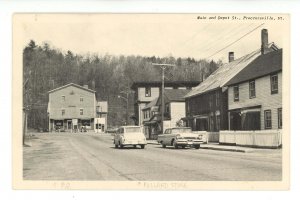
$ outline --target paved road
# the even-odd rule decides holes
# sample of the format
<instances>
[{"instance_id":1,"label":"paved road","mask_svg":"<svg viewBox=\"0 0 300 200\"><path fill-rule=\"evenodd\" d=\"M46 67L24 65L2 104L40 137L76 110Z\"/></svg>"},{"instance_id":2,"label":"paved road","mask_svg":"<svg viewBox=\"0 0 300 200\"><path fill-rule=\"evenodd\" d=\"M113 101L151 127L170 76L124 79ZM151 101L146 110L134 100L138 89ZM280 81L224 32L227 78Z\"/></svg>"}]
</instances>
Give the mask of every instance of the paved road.
<instances>
[{"instance_id":1,"label":"paved road","mask_svg":"<svg viewBox=\"0 0 300 200\"><path fill-rule=\"evenodd\" d=\"M24 164L23 175L25 180L108 180L171 181L232 181L236 180L247 181L268 181L281 180L282 173L281 156L281 150L269 150L253 153L228 152L200 149L178 149L168 148L164 149L160 145L148 144L145 149L136 149L129 147L122 149L115 149L112 143L112 137L108 135L58 133L48 134L36 134L35 139L31 139L32 147L24 147Z\"/></svg>"}]
</instances>

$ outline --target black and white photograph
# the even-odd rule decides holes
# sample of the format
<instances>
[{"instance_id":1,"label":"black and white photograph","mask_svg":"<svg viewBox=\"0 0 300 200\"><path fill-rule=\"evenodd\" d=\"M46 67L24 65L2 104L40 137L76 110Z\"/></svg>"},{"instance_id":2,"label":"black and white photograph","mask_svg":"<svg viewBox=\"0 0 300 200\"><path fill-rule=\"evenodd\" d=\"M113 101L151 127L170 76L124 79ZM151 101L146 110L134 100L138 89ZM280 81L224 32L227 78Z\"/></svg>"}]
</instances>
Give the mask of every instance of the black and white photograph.
<instances>
[{"instance_id":1,"label":"black and white photograph","mask_svg":"<svg viewBox=\"0 0 300 200\"><path fill-rule=\"evenodd\" d=\"M14 65L13 70L14 85L13 132L13 167L14 187L20 189L153 189L159 190L219 189L287 189L289 180L289 82L290 15L284 14L156 14L17 14L13 16Z\"/></svg>"}]
</instances>

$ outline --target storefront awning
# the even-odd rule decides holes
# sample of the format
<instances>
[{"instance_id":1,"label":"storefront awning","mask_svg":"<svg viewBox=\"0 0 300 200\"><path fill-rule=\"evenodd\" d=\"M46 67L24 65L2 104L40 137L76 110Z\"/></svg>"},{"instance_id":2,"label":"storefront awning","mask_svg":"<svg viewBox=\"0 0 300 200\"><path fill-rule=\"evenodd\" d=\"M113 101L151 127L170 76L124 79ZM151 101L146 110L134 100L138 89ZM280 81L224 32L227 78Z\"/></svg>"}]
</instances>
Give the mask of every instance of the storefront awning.
<instances>
[{"instance_id":1,"label":"storefront awning","mask_svg":"<svg viewBox=\"0 0 300 200\"><path fill-rule=\"evenodd\" d=\"M241 114L245 114L251 112L259 112L262 110L259 108L254 108L252 109L243 109L241 110Z\"/></svg>"}]
</instances>

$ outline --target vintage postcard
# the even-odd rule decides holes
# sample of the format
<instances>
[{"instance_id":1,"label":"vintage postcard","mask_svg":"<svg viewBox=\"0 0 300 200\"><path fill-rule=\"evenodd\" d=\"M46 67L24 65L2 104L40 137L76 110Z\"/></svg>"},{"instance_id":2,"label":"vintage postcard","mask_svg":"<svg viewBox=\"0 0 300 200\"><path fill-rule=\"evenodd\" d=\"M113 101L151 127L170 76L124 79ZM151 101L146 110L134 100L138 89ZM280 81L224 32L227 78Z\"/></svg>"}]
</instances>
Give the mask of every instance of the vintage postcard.
<instances>
[{"instance_id":1,"label":"vintage postcard","mask_svg":"<svg viewBox=\"0 0 300 200\"><path fill-rule=\"evenodd\" d=\"M13 188L18 189L78 189L193 190L289 190L290 146L289 116L290 46L290 16L286 14L237 14L231 13L201 14L20 14L13 15Z\"/></svg>"}]
</instances>

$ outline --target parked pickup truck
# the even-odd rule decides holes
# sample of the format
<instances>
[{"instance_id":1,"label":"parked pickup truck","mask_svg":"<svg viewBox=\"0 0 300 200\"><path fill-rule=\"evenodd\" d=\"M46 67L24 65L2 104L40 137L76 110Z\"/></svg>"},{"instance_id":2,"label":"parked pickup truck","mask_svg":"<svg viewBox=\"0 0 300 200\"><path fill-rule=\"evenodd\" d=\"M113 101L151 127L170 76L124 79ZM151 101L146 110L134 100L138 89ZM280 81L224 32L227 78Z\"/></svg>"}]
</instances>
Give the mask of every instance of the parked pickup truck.
<instances>
[{"instance_id":1,"label":"parked pickup truck","mask_svg":"<svg viewBox=\"0 0 300 200\"><path fill-rule=\"evenodd\" d=\"M188 127L178 127L174 128L170 128L166 129L164 133L159 135L157 140L162 146L164 148L167 146L172 146L177 149L179 146L183 148L187 146L193 147L199 150L201 142L202 143L204 143L204 136L200 134L193 133L191 129Z\"/></svg>"}]
</instances>

